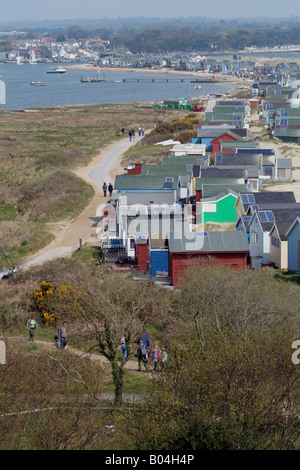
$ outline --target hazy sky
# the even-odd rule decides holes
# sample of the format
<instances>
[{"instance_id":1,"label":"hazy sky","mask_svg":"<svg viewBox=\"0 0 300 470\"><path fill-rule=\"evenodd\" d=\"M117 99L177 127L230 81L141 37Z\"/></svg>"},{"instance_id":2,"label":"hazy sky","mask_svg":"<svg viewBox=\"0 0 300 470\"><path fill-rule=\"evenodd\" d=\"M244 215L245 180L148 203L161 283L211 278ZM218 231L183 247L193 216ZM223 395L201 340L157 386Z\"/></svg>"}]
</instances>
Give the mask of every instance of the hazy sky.
<instances>
[{"instance_id":1,"label":"hazy sky","mask_svg":"<svg viewBox=\"0 0 300 470\"><path fill-rule=\"evenodd\" d=\"M149 17L172 18L177 17L204 16L212 18L255 17L288 17L292 15L300 15L299 4L297 0L287 0L283 2L278 0L252 0L248 1L242 0L148 0L89 0L85 1L81 0L0 0L0 22L15 20L73 19L80 18L92 18L96 19L107 18L144 16Z\"/></svg>"}]
</instances>

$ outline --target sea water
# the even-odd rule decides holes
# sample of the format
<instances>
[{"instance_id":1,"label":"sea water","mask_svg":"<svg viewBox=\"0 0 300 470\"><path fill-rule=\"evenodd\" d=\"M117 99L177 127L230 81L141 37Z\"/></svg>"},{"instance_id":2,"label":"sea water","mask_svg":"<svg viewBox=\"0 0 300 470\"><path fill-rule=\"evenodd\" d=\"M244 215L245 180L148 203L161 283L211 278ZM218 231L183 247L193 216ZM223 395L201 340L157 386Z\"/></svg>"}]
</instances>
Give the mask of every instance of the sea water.
<instances>
[{"instance_id":1,"label":"sea water","mask_svg":"<svg viewBox=\"0 0 300 470\"><path fill-rule=\"evenodd\" d=\"M63 74L48 74L47 70L59 64L39 63L33 65L26 63L19 65L15 63L1 63L0 65L0 80L5 83L6 95L6 104L0 104L0 110L13 110L42 107L60 106L82 104L108 104L134 102L152 102L162 100L197 98L203 95L224 93L235 87L233 83L202 83L200 88L196 88L196 84L187 79L196 79L192 75L178 76L172 74L143 73L119 71L111 72L101 68L98 75L102 78L105 71L105 82L82 83L81 79L92 75L97 76L97 67L90 71L76 70L68 70ZM47 86L31 86L32 81L46 82Z\"/></svg>"}]
</instances>

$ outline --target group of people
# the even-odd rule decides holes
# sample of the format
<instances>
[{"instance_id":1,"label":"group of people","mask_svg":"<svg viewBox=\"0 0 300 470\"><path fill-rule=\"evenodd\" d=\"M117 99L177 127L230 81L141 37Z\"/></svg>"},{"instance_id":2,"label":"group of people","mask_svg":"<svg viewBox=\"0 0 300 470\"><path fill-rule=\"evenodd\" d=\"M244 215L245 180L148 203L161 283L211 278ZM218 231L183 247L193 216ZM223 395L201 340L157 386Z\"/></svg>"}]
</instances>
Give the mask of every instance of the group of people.
<instances>
[{"instance_id":1,"label":"group of people","mask_svg":"<svg viewBox=\"0 0 300 470\"><path fill-rule=\"evenodd\" d=\"M150 358L153 363L153 371L160 372L160 368L164 369L167 365L168 357L167 351L163 347L161 351L157 343L151 350L149 335L144 331L137 342L137 352L136 354L138 362L138 371L141 371L142 363L146 371L148 371L148 359ZM55 342L58 349L64 349L67 344L67 334L66 329L67 325L64 321L58 328L55 338ZM27 328L29 331L29 341L33 341L36 328L37 328L37 322L32 314L27 323ZM127 349L125 337L122 337L120 342L124 361L127 357Z\"/></svg>"},{"instance_id":2,"label":"group of people","mask_svg":"<svg viewBox=\"0 0 300 470\"><path fill-rule=\"evenodd\" d=\"M138 362L138 371L141 371L143 365L146 371L148 371L148 359L150 358L153 363L153 371L160 372L160 368L165 368L167 365L168 356L167 352L165 348L160 349L157 344L151 349L149 335L144 331L137 342L137 352L136 354ZM121 340L121 347L123 355L123 360L127 359L127 353L126 340L124 336Z\"/></svg>"},{"instance_id":3,"label":"group of people","mask_svg":"<svg viewBox=\"0 0 300 470\"><path fill-rule=\"evenodd\" d=\"M58 327L57 334L55 337L55 342L56 346L60 349L64 349L66 347L67 343L67 337L66 326L67 326L66 322L64 322ZM34 341L34 339L35 331L37 327L37 323L35 319L34 314L32 314L29 319L27 323L27 328L29 332L29 341Z\"/></svg>"},{"instance_id":4,"label":"group of people","mask_svg":"<svg viewBox=\"0 0 300 470\"><path fill-rule=\"evenodd\" d=\"M129 142L130 141L134 141L135 139L135 130L133 127L132 129L128 129ZM139 136L143 136L145 135L145 131L143 127L139 127L138 130L138 134ZM125 128L123 126L121 129L122 136L124 136L125 132Z\"/></svg>"},{"instance_id":5,"label":"group of people","mask_svg":"<svg viewBox=\"0 0 300 470\"><path fill-rule=\"evenodd\" d=\"M112 196L113 188L112 182L111 184L110 182L108 186L106 183L107 182L104 182L102 187L103 191L103 196L106 197L107 195L107 190L108 192L110 197Z\"/></svg>"}]
</instances>

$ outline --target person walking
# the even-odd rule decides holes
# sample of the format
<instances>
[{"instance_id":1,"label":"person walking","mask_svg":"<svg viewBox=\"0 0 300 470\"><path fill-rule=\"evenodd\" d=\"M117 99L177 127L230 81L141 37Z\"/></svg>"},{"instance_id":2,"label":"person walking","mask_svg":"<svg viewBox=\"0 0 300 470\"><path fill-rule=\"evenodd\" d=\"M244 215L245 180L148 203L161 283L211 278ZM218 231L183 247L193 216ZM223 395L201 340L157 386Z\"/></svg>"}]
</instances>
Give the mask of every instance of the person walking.
<instances>
[{"instance_id":1,"label":"person walking","mask_svg":"<svg viewBox=\"0 0 300 470\"><path fill-rule=\"evenodd\" d=\"M154 366L153 370L157 372L159 372L159 366L158 362L161 356L161 353L159 348L157 344L156 344L154 348L151 351L150 355L154 364Z\"/></svg>"},{"instance_id":2,"label":"person walking","mask_svg":"<svg viewBox=\"0 0 300 470\"><path fill-rule=\"evenodd\" d=\"M108 191L111 198L112 195L113 189L113 187L112 183L109 183L108 187Z\"/></svg>"},{"instance_id":3,"label":"person walking","mask_svg":"<svg viewBox=\"0 0 300 470\"><path fill-rule=\"evenodd\" d=\"M121 127L121 131L123 137L124 136L125 130L124 126L122 129Z\"/></svg>"},{"instance_id":4,"label":"person walking","mask_svg":"<svg viewBox=\"0 0 300 470\"><path fill-rule=\"evenodd\" d=\"M132 129L132 139L134 142L135 138L135 129Z\"/></svg>"},{"instance_id":5,"label":"person walking","mask_svg":"<svg viewBox=\"0 0 300 470\"><path fill-rule=\"evenodd\" d=\"M147 335L146 331L143 331L137 342L137 344L140 344L141 340L142 342L148 350L150 347L150 338L148 334Z\"/></svg>"},{"instance_id":6,"label":"person walking","mask_svg":"<svg viewBox=\"0 0 300 470\"><path fill-rule=\"evenodd\" d=\"M127 350L126 341L125 337L122 337L121 340L121 347L123 355L123 359L124 361L127 357Z\"/></svg>"},{"instance_id":7,"label":"person walking","mask_svg":"<svg viewBox=\"0 0 300 470\"><path fill-rule=\"evenodd\" d=\"M132 131L130 128L128 132L129 140L130 142L132 139Z\"/></svg>"},{"instance_id":8,"label":"person walking","mask_svg":"<svg viewBox=\"0 0 300 470\"><path fill-rule=\"evenodd\" d=\"M143 343L142 339L141 341L140 339L139 345L137 349L138 367L138 371L141 371L141 367L142 361L146 371L148 370L147 368L148 354L147 349Z\"/></svg>"},{"instance_id":9,"label":"person walking","mask_svg":"<svg viewBox=\"0 0 300 470\"><path fill-rule=\"evenodd\" d=\"M139 126L138 131L139 136L141 136L141 126L140 128Z\"/></svg>"},{"instance_id":10,"label":"person walking","mask_svg":"<svg viewBox=\"0 0 300 470\"><path fill-rule=\"evenodd\" d=\"M168 357L168 355L165 349L166 348L162 348L162 358L161 356L162 364L162 368L165 369L167 365Z\"/></svg>"},{"instance_id":11,"label":"person walking","mask_svg":"<svg viewBox=\"0 0 300 470\"><path fill-rule=\"evenodd\" d=\"M106 182L104 182L102 187L103 191L104 198L105 196L106 198L107 190L107 186Z\"/></svg>"},{"instance_id":12,"label":"person walking","mask_svg":"<svg viewBox=\"0 0 300 470\"><path fill-rule=\"evenodd\" d=\"M29 341L34 341L34 337L35 331L37 327L37 323L35 319L33 313L27 323L27 328L29 331Z\"/></svg>"},{"instance_id":13,"label":"person walking","mask_svg":"<svg viewBox=\"0 0 300 470\"><path fill-rule=\"evenodd\" d=\"M141 127L141 132L142 136L144 136L144 132L145 132L143 127L142 129Z\"/></svg>"},{"instance_id":14,"label":"person walking","mask_svg":"<svg viewBox=\"0 0 300 470\"><path fill-rule=\"evenodd\" d=\"M60 341L61 350L62 349L64 349L66 347L67 343L67 339L66 326L67 326L66 322L62 322L64 323L58 328L58 332L57 337L58 335L58 341Z\"/></svg>"}]
</instances>

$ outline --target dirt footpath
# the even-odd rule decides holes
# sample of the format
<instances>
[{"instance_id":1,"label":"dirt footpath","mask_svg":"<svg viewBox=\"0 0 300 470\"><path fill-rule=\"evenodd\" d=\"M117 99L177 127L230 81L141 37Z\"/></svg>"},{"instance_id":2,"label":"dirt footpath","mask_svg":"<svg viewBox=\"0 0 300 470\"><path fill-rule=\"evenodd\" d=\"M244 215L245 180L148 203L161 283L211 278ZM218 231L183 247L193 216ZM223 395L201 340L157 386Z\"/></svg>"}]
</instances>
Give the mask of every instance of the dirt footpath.
<instances>
[{"instance_id":1,"label":"dirt footpath","mask_svg":"<svg viewBox=\"0 0 300 470\"><path fill-rule=\"evenodd\" d=\"M29 257L18 266L25 269L37 264L41 264L46 261L62 256L69 256L78 249L81 238L83 244L97 244L96 233L96 227L100 220L105 203L109 198L104 198L102 190L88 175L105 157L106 153L114 147L117 143L113 143L100 151L87 167L77 168L74 172L75 174L93 186L95 194L87 207L81 212L79 216L71 221L61 222L62 223L48 226L55 238L52 242L35 254ZM122 168L119 164L115 170L115 174L123 172Z\"/></svg>"}]
</instances>

